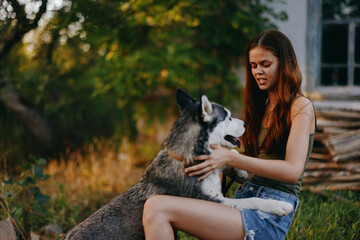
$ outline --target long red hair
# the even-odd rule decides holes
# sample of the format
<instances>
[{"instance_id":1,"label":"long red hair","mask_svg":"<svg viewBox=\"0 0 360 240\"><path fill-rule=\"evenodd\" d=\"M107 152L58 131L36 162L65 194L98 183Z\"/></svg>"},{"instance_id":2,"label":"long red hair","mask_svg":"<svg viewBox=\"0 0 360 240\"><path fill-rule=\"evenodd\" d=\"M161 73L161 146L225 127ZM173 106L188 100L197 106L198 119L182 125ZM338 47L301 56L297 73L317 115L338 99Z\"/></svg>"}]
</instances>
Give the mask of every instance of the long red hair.
<instances>
[{"instance_id":1,"label":"long red hair","mask_svg":"<svg viewBox=\"0 0 360 240\"><path fill-rule=\"evenodd\" d=\"M243 136L243 142L246 155L257 156L260 149L270 154L274 154L279 157L284 157L286 146L291 125L290 112L292 103L296 96L302 95L301 86L302 79L294 50L290 41L284 34L277 30L266 30L256 35L248 44L246 50L246 82L244 92L245 114L246 130ZM249 51L256 47L261 47L269 51L279 59L279 78L273 90L276 95L278 102L270 117L270 125L263 143L259 147L258 138L260 133L262 121L265 112L268 95L267 91L260 90L251 72L251 66L249 62Z\"/></svg>"}]
</instances>

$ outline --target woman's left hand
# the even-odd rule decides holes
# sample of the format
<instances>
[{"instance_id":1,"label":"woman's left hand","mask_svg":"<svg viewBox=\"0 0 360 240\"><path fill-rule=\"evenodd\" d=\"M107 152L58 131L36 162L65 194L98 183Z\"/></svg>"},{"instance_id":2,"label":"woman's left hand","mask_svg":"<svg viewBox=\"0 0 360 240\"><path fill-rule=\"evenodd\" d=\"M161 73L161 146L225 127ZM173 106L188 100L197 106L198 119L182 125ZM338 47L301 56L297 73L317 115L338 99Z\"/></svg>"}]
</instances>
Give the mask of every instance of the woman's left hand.
<instances>
[{"instance_id":1,"label":"woman's left hand","mask_svg":"<svg viewBox=\"0 0 360 240\"><path fill-rule=\"evenodd\" d=\"M185 169L185 172L190 176L195 176L203 174L203 175L198 178L198 182L204 179L214 172L217 169L227 164L227 162L231 159L230 155L233 154L230 150L225 149L218 145L210 145L213 150L213 152L209 155L200 155L195 158L194 157L194 161L205 161L203 162L192 166Z\"/></svg>"}]
</instances>

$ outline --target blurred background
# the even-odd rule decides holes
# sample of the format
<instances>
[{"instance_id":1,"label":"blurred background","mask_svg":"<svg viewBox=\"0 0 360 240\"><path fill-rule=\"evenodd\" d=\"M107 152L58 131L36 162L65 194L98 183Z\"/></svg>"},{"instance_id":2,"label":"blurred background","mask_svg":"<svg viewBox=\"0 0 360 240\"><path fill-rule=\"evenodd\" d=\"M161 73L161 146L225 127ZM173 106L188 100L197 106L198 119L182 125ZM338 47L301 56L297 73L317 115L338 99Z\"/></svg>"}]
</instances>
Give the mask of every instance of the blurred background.
<instances>
[{"instance_id":1,"label":"blurred background","mask_svg":"<svg viewBox=\"0 0 360 240\"><path fill-rule=\"evenodd\" d=\"M66 1L60 0L38 1L24 0L22 1L2 1L0 12L1 22L0 58L1 70L1 137L0 146L2 157L7 159L7 166L11 168L25 160L28 154L51 156L55 154L70 154L76 149L97 139L112 139L119 147L125 139L133 144L142 143L157 135L152 124L163 124L178 113L174 93L177 88L182 88L197 98L201 93L205 93L213 100L238 110L241 100L241 91L239 79L236 74L247 42L257 31L274 26L265 15L286 19L285 12L277 13L256 1L80 1Z\"/></svg>"},{"instance_id":2,"label":"blurred background","mask_svg":"<svg viewBox=\"0 0 360 240\"><path fill-rule=\"evenodd\" d=\"M353 0L223 0L188 0L181 1L165 0L0 0L0 167L2 219L11 221L18 238L32 238L52 239L67 231L102 205L137 182L147 165L159 150L179 112L174 92L179 87L197 98L202 94L230 109L235 117L242 117L242 88L244 81L243 59L246 44L255 34L264 29L277 28L286 34L293 43L303 75L303 90L314 102L320 118L319 132L307 177L308 189L320 193L320 198L333 199L325 190L342 190L336 196L352 206L347 209L352 213L340 214L341 224L351 226L345 239L350 239L359 233L359 221L349 221L360 217L354 205L358 200L360 166L359 162L360 94L360 2ZM294 230L293 235L317 232L313 229L330 229L325 227L318 226L311 229L302 228ZM339 133L347 133L339 144ZM350 141L352 148L342 150ZM319 236L330 237L319 230ZM315 218L312 224L320 224ZM335 223L331 229L339 228Z\"/></svg>"}]
</instances>

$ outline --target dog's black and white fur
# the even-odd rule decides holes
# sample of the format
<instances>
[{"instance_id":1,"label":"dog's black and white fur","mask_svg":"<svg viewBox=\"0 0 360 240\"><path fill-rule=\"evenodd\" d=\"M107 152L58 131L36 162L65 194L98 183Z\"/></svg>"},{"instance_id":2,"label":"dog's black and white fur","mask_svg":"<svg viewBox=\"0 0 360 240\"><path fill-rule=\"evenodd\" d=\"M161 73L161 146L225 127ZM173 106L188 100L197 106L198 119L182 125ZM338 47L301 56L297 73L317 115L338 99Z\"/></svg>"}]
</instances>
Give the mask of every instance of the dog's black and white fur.
<instances>
[{"instance_id":1,"label":"dog's black and white fur","mask_svg":"<svg viewBox=\"0 0 360 240\"><path fill-rule=\"evenodd\" d=\"M216 170L213 174L201 181L197 181L197 177L190 177L184 173L184 167L194 164L193 158L199 155L211 153L210 144L219 144L225 147L234 148L239 142L239 138L245 130L243 121L231 117L230 111L218 104L210 102L204 94L199 103L181 90L177 90L177 100L181 110L181 115L174 125L168 137L164 142L164 150L160 151L150 164L139 182L122 194L115 198L73 229L66 235L65 239L95 239L100 240L119 239L130 240L145 239L142 224L142 216L144 203L151 196L160 194L171 195L207 200L217 202L238 208L258 209L280 215L285 215L293 210L293 206L288 203L276 200L255 198L245 199L233 199L225 198L221 193L221 187L219 174L222 169ZM240 176L247 176L246 172L239 170Z\"/></svg>"}]
</instances>

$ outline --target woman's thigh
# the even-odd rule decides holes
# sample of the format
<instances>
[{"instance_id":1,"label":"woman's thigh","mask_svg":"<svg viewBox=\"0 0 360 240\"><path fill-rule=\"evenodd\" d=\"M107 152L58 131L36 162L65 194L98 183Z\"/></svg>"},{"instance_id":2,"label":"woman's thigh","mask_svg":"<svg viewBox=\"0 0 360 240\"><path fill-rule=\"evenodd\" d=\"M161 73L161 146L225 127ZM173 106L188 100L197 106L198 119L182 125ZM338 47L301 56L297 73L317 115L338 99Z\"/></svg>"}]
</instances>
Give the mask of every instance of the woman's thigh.
<instances>
[{"instance_id":1,"label":"woman's thigh","mask_svg":"<svg viewBox=\"0 0 360 240\"><path fill-rule=\"evenodd\" d=\"M164 195L157 195L148 199L145 205L145 211L156 211L156 214L162 214L171 224L173 228L180 230L202 239L244 239L244 229L241 215L239 209L213 202L196 199Z\"/></svg>"}]
</instances>

